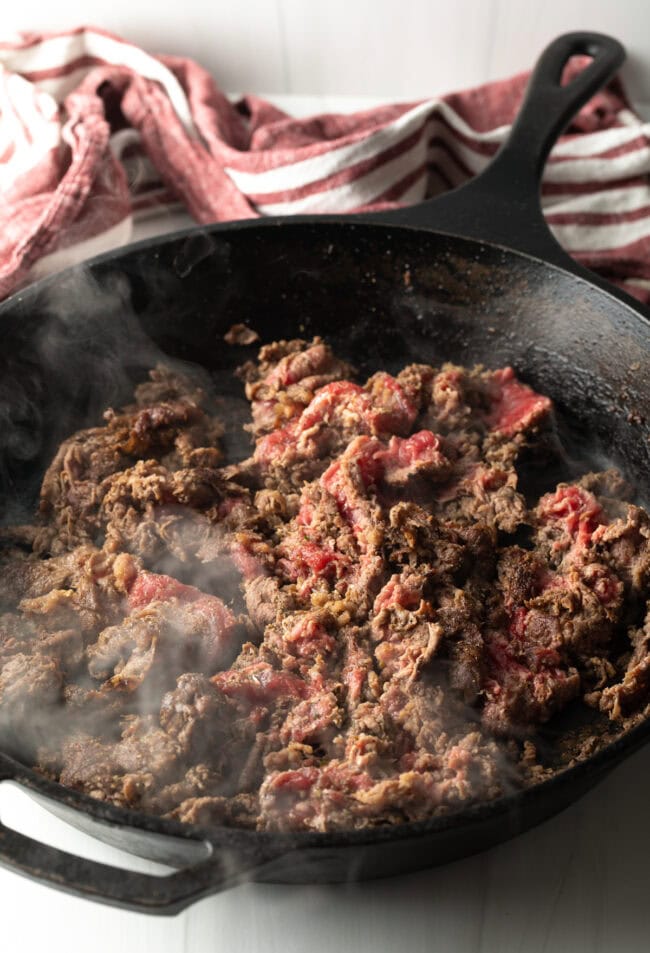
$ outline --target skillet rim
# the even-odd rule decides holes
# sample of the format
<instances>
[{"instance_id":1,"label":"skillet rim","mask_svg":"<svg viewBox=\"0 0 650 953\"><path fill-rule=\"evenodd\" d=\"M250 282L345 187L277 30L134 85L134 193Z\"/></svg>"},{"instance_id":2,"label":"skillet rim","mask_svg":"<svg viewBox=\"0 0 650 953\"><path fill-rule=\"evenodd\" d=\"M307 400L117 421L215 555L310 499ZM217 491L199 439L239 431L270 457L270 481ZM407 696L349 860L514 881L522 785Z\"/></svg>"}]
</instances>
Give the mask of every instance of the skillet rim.
<instances>
[{"instance_id":1,"label":"skillet rim","mask_svg":"<svg viewBox=\"0 0 650 953\"><path fill-rule=\"evenodd\" d=\"M408 220L408 213L436 203L439 199L431 199L422 203L379 212L340 214L331 213L307 215L273 216L192 225L118 246L46 275L16 290L0 302L0 319L4 313L21 304L24 296L35 295L75 272L99 266L136 252L144 252L171 242L202 235L294 226L313 227L323 225L346 226L353 230L367 227L420 233L480 246L516 257L581 281L622 305L650 326L650 304L646 305L574 259L553 241L548 250L550 257L554 243L561 254L556 261L512 247L502 242L460 233L423 222ZM460 187L448 194L455 196L464 189Z\"/></svg>"},{"instance_id":2,"label":"skillet rim","mask_svg":"<svg viewBox=\"0 0 650 953\"><path fill-rule=\"evenodd\" d=\"M592 755L540 782L488 801L477 802L455 811L420 821L350 830L277 832L258 831L227 825L204 826L186 823L104 802L48 779L23 763L0 750L0 781L12 781L25 789L73 809L106 827L136 829L148 833L207 843L216 851L224 847L223 838L277 847L272 853L272 859L303 849L356 847L399 840L404 841L486 821L500 815L517 817L517 810L573 784L577 787L590 774L594 775L587 787L592 787L619 763L643 746L650 737L650 715ZM650 308L568 257L565 266L502 244L392 217L393 212L351 215L339 214L280 216L190 226L114 248L39 279L16 291L0 303L0 320L68 276L124 258L132 253L155 251L164 245L196 236L285 227L343 226L350 230L370 228L435 236L485 248L524 260L590 286L640 321L650 342ZM580 791L566 803L574 803L585 791ZM548 817L554 816L564 808L551 810ZM408 214L409 207L395 211Z\"/></svg>"}]
</instances>

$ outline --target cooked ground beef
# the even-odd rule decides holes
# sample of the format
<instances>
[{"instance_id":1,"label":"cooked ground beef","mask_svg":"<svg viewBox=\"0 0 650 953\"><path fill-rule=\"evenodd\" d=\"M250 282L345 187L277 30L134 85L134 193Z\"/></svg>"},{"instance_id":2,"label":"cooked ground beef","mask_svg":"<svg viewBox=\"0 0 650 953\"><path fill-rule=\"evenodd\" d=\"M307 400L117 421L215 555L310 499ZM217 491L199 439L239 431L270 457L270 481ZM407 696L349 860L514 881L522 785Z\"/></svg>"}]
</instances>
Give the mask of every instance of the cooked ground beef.
<instances>
[{"instance_id":1,"label":"cooked ground beef","mask_svg":"<svg viewBox=\"0 0 650 953\"><path fill-rule=\"evenodd\" d=\"M127 408L106 411L104 425L75 433L63 443L43 478L39 511L33 525L7 528L0 538L0 734L48 775L95 797L201 824L224 823L269 830L352 828L416 820L490 798L546 775L534 743L541 726L576 700L623 726L650 706L650 518L617 472L591 473L527 501L518 484L521 453L541 449L553 424L551 401L520 382L512 370L411 365L394 377L380 370L362 384L322 340L268 343L240 372L251 407L252 454L234 465L221 457L221 423L209 390L164 367L155 368ZM237 325L226 339L248 346L254 333Z\"/></svg>"}]
</instances>

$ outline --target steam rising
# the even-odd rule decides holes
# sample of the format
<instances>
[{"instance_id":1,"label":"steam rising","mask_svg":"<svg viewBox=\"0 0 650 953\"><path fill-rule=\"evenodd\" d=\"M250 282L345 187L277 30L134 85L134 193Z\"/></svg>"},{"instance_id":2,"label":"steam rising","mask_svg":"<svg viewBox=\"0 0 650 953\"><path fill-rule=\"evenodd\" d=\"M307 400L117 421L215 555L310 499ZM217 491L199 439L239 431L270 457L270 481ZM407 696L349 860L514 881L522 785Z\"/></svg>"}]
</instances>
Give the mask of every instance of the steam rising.
<instances>
[{"instance_id":1,"label":"steam rising","mask_svg":"<svg viewBox=\"0 0 650 953\"><path fill-rule=\"evenodd\" d=\"M105 410L130 401L135 384L146 379L148 371L160 363L210 393L215 385L205 369L165 354L145 332L132 306L133 284L125 274L115 271L98 279L92 271L78 268L44 284L28 315L21 315L19 302L0 365L0 525L6 528L0 539L0 559L4 551L29 552L33 535L30 530L42 474L62 440L76 430L102 424ZM61 692L60 676L44 664L39 688L42 713L20 689L21 668L29 670L28 657L21 654L0 673L0 695L4 695L0 726L5 745L24 758L33 759L40 748L50 748L71 732L71 708L53 709L51 705ZM214 559L210 564L182 562L166 549L155 561L156 571L170 574L205 591L219 591L226 601L238 601L238 575L227 558ZM29 644L38 615L0 616L0 671L3 663L2 642ZM250 447L250 439L234 424L242 418L242 398L221 399L220 411L229 423L229 443L239 440ZM177 263L184 276L210 251L211 241L206 236L187 245ZM147 289L155 300L165 302L167 278L152 270L147 276ZM147 688L138 693L133 712L146 715L155 710L155 688ZM180 548L195 528L180 515L176 528ZM83 633L70 633L71 653L83 651ZM87 715L80 713L77 731L89 730ZM173 610L168 609L169 625L174 627ZM83 688L93 690L98 686L89 681ZM0 613L10 606L0 599ZM15 701L12 701L12 682L16 683ZM167 680L166 688L173 688L174 678ZM215 526L213 536L218 537L220 530Z\"/></svg>"},{"instance_id":2,"label":"steam rising","mask_svg":"<svg viewBox=\"0 0 650 953\"><path fill-rule=\"evenodd\" d=\"M246 737L247 759L213 754L220 747L235 746L223 725L235 708L224 688L222 698L203 674L227 670L241 644L261 642L261 634L246 613L241 591L241 570L228 551L233 536L216 517L219 495L202 509L184 509L169 493L164 474L150 469L142 481L160 479L159 534L143 549L143 569L202 591L131 606L133 579L142 567L122 553L89 554L96 587L88 597L77 590L73 570L64 566L66 553L53 558L53 585L42 594L23 594L22 615L10 614L10 600L0 610L0 674L0 733L5 745L29 761L38 760L57 777L60 770L56 748L68 738L83 737L83 744L68 757L84 790L128 806L143 804L163 814L201 794L215 802L237 795L244 799L253 793L260 764L269 753L263 731ZM105 408L123 406L150 369L161 363L187 378L191 386L213 391L216 382L204 368L170 357L146 335L134 304L139 282L116 272L99 280L91 271L76 273L48 283L32 313L14 322L0 367L0 523L7 528L0 538L0 561L5 550L10 593L36 537L31 524L41 476L60 443L75 430L100 425ZM490 796L512 792L521 785L521 743L495 742L481 731L479 708L448 694L449 658L434 660L427 678L448 707L446 729L474 737L458 755L484 756L494 777L480 783ZM536 457L522 467L522 480L531 498L593 467L606 468L610 463L592 452L590 460L567 458L556 435L548 436L542 487ZM225 464L237 464L250 455L251 441L243 429L249 411L238 385L224 375L217 383L216 414L224 423ZM311 745L296 742L276 770L320 769L326 747L339 743L330 735L306 757L303 749ZM175 279L185 277L215 249L210 237L201 235L175 259ZM208 604L207 616L191 615L203 594L219 597L232 611L233 623L214 623L216 636L205 621L217 604ZM234 672L259 662L260 685L277 660L267 645L259 654L252 645L238 661ZM223 480L241 481L231 493L250 500L250 467L227 467ZM166 278L158 271L146 281L147 294L164 308ZM197 813L182 819L238 822L236 811L228 815L223 804L211 805L212 815ZM36 638L52 640L40 654L32 648L42 618L56 618L61 624ZM250 732L250 717L238 711L231 734ZM304 606L288 605L285 624L295 624ZM286 491L295 515L302 490L293 486ZM85 631L74 619L81 607L92 616ZM469 787L484 768L477 759L467 772ZM98 650L92 612L102 619L102 643ZM61 672L83 670L64 690ZM418 695L416 678L404 690L404 699ZM306 699L298 694L287 707L294 713ZM371 722L358 731L372 741ZM365 630L357 637L371 648L371 638ZM285 620L274 623L283 639ZM45 598L56 589L55 608ZM324 627L335 625L323 610ZM170 473L190 467L170 464ZM56 706L65 690L66 707ZM155 789L162 776L164 796ZM165 454L156 461L164 471ZM35 691L24 691L28 679Z\"/></svg>"}]
</instances>

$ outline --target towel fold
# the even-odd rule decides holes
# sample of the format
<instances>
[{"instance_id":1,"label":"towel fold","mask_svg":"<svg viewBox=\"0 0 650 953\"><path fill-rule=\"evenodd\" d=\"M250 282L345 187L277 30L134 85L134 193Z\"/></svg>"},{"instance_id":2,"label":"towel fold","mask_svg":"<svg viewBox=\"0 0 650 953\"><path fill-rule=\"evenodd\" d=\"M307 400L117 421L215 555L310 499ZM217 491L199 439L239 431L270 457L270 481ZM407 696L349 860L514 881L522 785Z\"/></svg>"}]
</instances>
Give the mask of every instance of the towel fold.
<instances>
[{"instance_id":1,"label":"towel fold","mask_svg":"<svg viewBox=\"0 0 650 953\"><path fill-rule=\"evenodd\" d=\"M6 296L36 276L130 241L134 223L153 217L162 232L176 210L185 209L198 224L264 215L359 211L412 203L455 187L481 171L507 136L522 98L529 74L418 102L391 104L353 114L332 114L296 119L254 95L232 104L205 69L191 60L151 54L100 29L84 27L66 33L29 35L0 44L0 297ZM650 301L650 129L631 109L619 80L615 80L584 107L553 151L545 169L542 198L545 215L558 240L571 255L645 302ZM584 65L576 57L567 68L568 78Z\"/></svg>"}]
</instances>

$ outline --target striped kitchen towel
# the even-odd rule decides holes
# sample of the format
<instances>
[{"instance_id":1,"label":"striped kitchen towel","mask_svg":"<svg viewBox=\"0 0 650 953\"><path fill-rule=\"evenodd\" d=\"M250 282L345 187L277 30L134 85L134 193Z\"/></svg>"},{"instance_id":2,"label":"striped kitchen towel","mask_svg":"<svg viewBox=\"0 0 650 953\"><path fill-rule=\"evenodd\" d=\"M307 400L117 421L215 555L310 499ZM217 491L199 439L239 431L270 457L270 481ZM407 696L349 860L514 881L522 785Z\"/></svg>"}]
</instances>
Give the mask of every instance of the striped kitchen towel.
<instances>
[{"instance_id":1,"label":"striped kitchen towel","mask_svg":"<svg viewBox=\"0 0 650 953\"><path fill-rule=\"evenodd\" d=\"M40 275L130 240L134 223L157 215L163 231L173 209L184 209L199 223L275 214L349 212L412 203L458 185L483 169L506 136L522 97L529 74L420 102L393 104L350 115L322 115L296 120L254 95L232 104L205 70L191 60L153 55L99 29L85 27L59 34L23 35L0 44L0 298ZM618 80L590 101L555 148L544 172L543 203L547 219L559 241L573 256L643 300L650 302L650 128L631 109Z\"/></svg>"}]
</instances>

